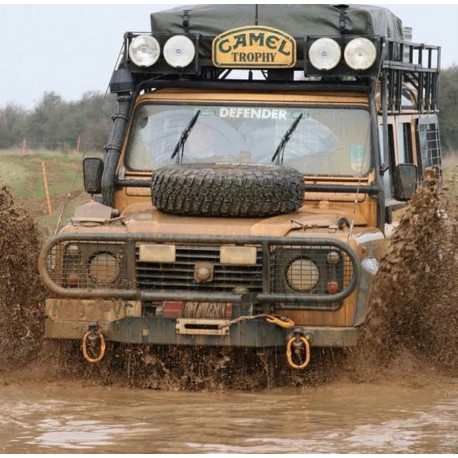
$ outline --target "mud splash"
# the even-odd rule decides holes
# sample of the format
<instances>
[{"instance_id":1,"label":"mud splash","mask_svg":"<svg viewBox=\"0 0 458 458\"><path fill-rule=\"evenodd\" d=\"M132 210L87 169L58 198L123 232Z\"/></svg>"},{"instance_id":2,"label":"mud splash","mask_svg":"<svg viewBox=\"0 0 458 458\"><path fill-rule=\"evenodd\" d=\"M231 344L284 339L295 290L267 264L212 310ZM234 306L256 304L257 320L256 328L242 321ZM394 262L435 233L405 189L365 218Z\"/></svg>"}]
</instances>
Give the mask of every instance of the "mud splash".
<instances>
[{"instance_id":1,"label":"mud splash","mask_svg":"<svg viewBox=\"0 0 458 458\"><path fill-rule=\"evenodd\" d=\"M374 284L370 310L366 322L361 329L361 341L353 362L359 377L371 377L382 368L397 371L401 377L406 375L406 371L436 370L453 375L458 374L458 313L458 255L457 248L458 232L457 209L455 202L446 198L443 191L432 180L427 187L420 189L412 200L393 237L388 251L383 260Z\"/></svg>"},{"instance_id":2,"label":"mud splash","mask_svg":"<svg viewBox=\"0 0 458 458\"><path fill-rule=\"evenodd\" d=\"M42 368L46 368L45 377L50 380L80 380L84 386L115 386L170 391L224 391L229 390L254 391L266 388L283 387L319 386L338 379L344 359L343 351L316 350L313 355L314 361L305 371L298 372L287 366L284 354L256 354L253 350L197 347L149 347L108 343L106 357L99 363L90 365L82 358L79 342L48 342L43 345L43 351L33 363L28 372L27 377L32 373L39 378Z\"/></svg>"},{"instance_id":3,"label":"mud splash","mask_svg":"<svg viewBox=\"0 0 458 458\"><path fill-rule=\"evenodd\" d=\"M41 347L43 339L43 303L45 296L45 289L41 286L37 273L38 250L40 243L37 229L33 220L24 210L16 206L8 188L3 186L0 190L0 335L0 367L19 367L36 357Z\"/></svg>"},{"instance_id":4,"label":"mud splash","mask_svg":"<svg viewBox=\"0 0 458 458\"><path fill-rule=\"evenodd\" d=\"M15 204L8 189L2 188L0 194L0 255L3 260L0 269L0 341L3 350L0 359L0 372L28 365L28 369L18 378L42 380L80 380L83 385L111 385L173 391L234 390L250 391L270 387L323 385L337 380L370 381L381 377L404 378L406 373L423 376L427 368L456 376L458 366L458 332L456 308L458 299L456 239L458 241L457 209L453 202L446 198L434 182L417 193L394 235L391 247L383 260L375 282L370 313L361 331L362 338L357 350L313 349L311 365L304 371L291 370L285 363L285 354L266 353L261 355L246 350L170 347L147 348L109 343L105 360L89 366L82 357L79 342L56 342L43 340L43 304L46 293L40 284L36 269L40 242L37 230L31 218Z\"/></svg>"}]
</instances>

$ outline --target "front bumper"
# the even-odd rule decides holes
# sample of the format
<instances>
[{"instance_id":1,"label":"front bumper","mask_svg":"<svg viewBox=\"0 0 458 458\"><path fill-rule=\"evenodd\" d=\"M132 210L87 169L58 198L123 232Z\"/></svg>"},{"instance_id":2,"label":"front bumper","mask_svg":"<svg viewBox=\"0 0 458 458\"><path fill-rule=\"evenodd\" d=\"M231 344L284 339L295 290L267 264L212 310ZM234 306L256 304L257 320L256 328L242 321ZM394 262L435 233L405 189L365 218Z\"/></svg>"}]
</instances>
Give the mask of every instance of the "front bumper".
<instances>
[{"instance_id":1,"label":"front bumper","mask_svg":"<svg viewBox=\"0 0 458 458\"><path fill-rule=\"evenodd\" d=\"M71 301L60 299L49 299L46 304L47 315L45 323L45 334L46 338L80 340L91 324L96 323L107 340L128 344L209 346L220 347L284 348L287 338L291 331L260 319L247 319L229 325L227 320L173 318L169 317L150 317L138 316L141 308L139 303L129 303L123 306L120 302L102 301ZM296 326L294 330L299 330L310 339L310 346L339 348L357 345L357 331L355 327Z\"/></svg>"},{"instance_id":2,"label":"front bumper","mask_svg":"<svg viewBox=\"0 0 458 458\"><path fill-rule=\"evenodd\" d=\"M81 339L90 326L96 324L108 340L125 343L161 345L190 345L263 348L283 347L291 331L253 317L262 311L275 313L275 309L297 311L330 312L338 310L356 288L360 276L358 258L351 247L336 239L296 237L210 236L99 232L101 233L63 233L54 237L44 246L39 258L39 268L42 281L57 298L46 302L46 337L62 339ZM172 316L158 313L158 305L170 301L225 304L233 305L232 320L248 316L226 327L224 320L201 319L190 321L192 315ZM311 346L336 347L352 346L356 344L356 330L343 320L330 326L304 326L306 320L295 328L309 337ZM286 287L287 270L293 261L302 258L311 259L320 269L317 286L309 292L305 293ZM241 264L222 261L225 246L257 247L254 264ZM142 258L141 248L164 246L174 247L175 253L173 260ZM195 278L197 266L204 261L211 264L213 269L213 278L206 282L197 282ZM117 274L109 281L110 270L93 270L93 260L100 258L109 266L107 259L116 259ZM325 292L325 279L339 280L341 288L334 293ZM338 266L327 263L327 253L334 251L341 257ZM105 281L111 286L96 285L93 274Z\"/></svg>"}]
</instances>

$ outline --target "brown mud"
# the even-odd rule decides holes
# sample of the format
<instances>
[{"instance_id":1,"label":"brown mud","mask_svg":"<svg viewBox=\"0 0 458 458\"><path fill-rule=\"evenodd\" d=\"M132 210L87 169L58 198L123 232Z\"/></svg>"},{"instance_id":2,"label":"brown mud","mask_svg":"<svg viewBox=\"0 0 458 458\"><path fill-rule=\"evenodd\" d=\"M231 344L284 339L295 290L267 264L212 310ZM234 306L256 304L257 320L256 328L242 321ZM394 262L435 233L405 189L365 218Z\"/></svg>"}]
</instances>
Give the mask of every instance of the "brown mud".
<instances>
[{"instance_id":1,"label":"brown mud","mask_svg":"<svg viewBox=\"0 0 458 458\"><path fill-rule=\"evenodd\" d=\"M89 365L83 359L79 343L47 341L43 339L43 305L46 292L40 283L36 269L38 254L41 243L37 228L25 211L15 205L8 189L3 187L0 192L0 344L0 383L27 381L48 382L57 380L79 382L85 385L106 385L168 390L250 390L283 386L308 386L341 381L361 382L387 379L420 384L442 377L458 375L458 325L457 321L458 287L458 257L456 246L458 238L457 207L454 201L446 198L442 189L432 182L416 194L393 236L391 247L382 261L374 286L370 311L366 322L361 328L361 338L357 349L343 350L313 349L310 367L300 372L286 367L284 353L257 355L245 350L196 348L147 348L109 343L106 356L100 363Z\"/></svg>"},{"instance_id":2,"label":"brown mud","mask_svg":"<svg viewBox=\"0 0 458 458\"><path fill-rule=\"evenodd\" d=\"M45 290L41 285L37 273L37 264L40 241L36 225L26 211L16 205L7 187L1 187L0 192L0 339L0 367L20 367L26 362L33 360L38 354L42 343L43 327L42 313L45 296Z\"/></svg>"},{"instance_id":3,"label":"brown mud","mask_svg":"<svg viewBox=\"0 0 458 458\"><path fill-rule=\"evenodd\" d=\"M372 370L391 366L392 372L397 366L400 377L405 377L409 370L426 371L430 373L439 372L454 376L458 375L458 225L458 208L456 200L447 198L441 188L432 181L417 192L394 234L389 248L382 262L374 283L370 308L366 322L361 331L361 344L353 362L358 366L359 374L368 376ZM457 183L457 177L453 176L449 179Z\"/></svg>"}]
</instances>

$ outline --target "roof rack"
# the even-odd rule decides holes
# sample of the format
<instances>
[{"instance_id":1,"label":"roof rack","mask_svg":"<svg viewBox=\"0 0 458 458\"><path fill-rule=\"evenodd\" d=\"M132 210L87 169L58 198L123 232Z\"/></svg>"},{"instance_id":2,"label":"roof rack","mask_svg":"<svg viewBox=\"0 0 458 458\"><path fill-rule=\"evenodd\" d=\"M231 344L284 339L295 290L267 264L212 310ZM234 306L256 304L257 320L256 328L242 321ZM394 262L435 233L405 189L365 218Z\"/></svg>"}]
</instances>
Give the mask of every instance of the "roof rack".
<instances>
[{"instance_id":1,"label":"roof rack","mask_svg":"<svg viewBox=\"0 0 458 458\"><path fill-rule=\"evenodd\" d=\"M384 39L385 43L384 55L382 61L380 78L382 82L382 99L387 101L387 111L390 115L403 112L402 100L403 90L407 85L415 92L416 108L420 113L438 113L438 81L441 51L440 47L388 39Z\"/></svg>"},{"instance_id":2,"label":"roof rack","mask_svg":"<svg viewBox=\"0 0 458 458\"><path fill-rule=\"evenodd\" d=\"M376 47L376 59L373 65L366 70L352 70L342 59L336 67L331 70L321 70L313 67L309 60L309 48L319 36L294 37L298 45L297 58L293 67L273 73L266 71L270 83L288 84L288 88L299 87L303 90L316 90L321 84L331 90L341 90L347 86L357 86L361 89L375 87L373 82L380 82L382 111L387 114L398 114L413 109L420 113L438 113L438 81L441 51L440 47L403 41L396 38L389 38L382 36L366 36ZM211 37L198 34L187 34L194 43L196 50L193 62L184 69L171 68L161 56L152 68L140 68L132 63L125 51L120 67L126 69L132 77L132 81L137 90L149 90L161 81L169 81L171 85L178 83L191 86L200 82L229 85L224 76L231 68L224 69L215 67L212 62L201 48L203 42L209 41ZM342 50L353 37L349 36L332 37ZM163 33L152 33L161 47L171 35ZM127 32L125 36L124 50L128 50L132 39L140 33ZM290 75L295 71L302 71L306 79L297 81ZM407 107L404 102L407 90L411 99ZM245 82L252 87L260 83L250 79ZM243 81L238 82L244 87Z\"/></svg>"}]
</instances>

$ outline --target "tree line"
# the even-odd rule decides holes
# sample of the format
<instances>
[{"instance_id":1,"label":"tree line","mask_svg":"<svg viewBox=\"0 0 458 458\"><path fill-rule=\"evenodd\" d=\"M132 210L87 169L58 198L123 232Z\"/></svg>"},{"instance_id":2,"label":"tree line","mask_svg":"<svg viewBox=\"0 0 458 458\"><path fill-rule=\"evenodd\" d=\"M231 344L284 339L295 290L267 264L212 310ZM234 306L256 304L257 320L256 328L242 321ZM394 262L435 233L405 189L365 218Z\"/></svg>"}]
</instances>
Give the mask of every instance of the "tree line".
<instances>
[{"instance_id":1,"label":"tree line","mask_svg":"<svg viewBox=\"0 0 458 458\"><path fill-rule=\"evenodd\" d=\"M78 141L82 149L95 151L102 150L107 141L112 122L111 117L116 111L116 100L112 95L105 96L99 93L91 92L84 94L80 100L68 102L53 92L46 92L36 106L31 110L27 110L17 104L11 103L0 109L0 148L5 149L19 147L25 138L27 148L36 149L63 150L62 151L74 150Z\"/></svg>"},{"instance_id":2,"label":"tree line","mask_svg":"<svg viewBox=\"0 0 458 458\"><path fill-rule=\"evenodd\" d=\"M454 66L441 72L439 79L439 115L440 129L442 148L445 155L453 153L458 155L458 70L458 66Z\"/></svg>"},{"instance_id":3,"label":"tree line","mask_svg":"<svg viewBox=\"0 0 458 458\"><path fill-rule=\"evenodd\" d=\"M27 110L13 103L0 108L0 148L5 149L9 148L20 147L22 141L26 138L28 148L41 148L53 150L74 150L77 140L83 150L101 151L107 142L112 123L111 116L115 113L116 105L115 97L111 95L104 96L95 92L87 92L79 101L69 102L65 101L58 95L53 92L46 92L33 110ZM440 111L439 116L442 148L445 155L458 151L458 65L441 71L439 83L439 103Z\"/></svg>"}]
</instances>

